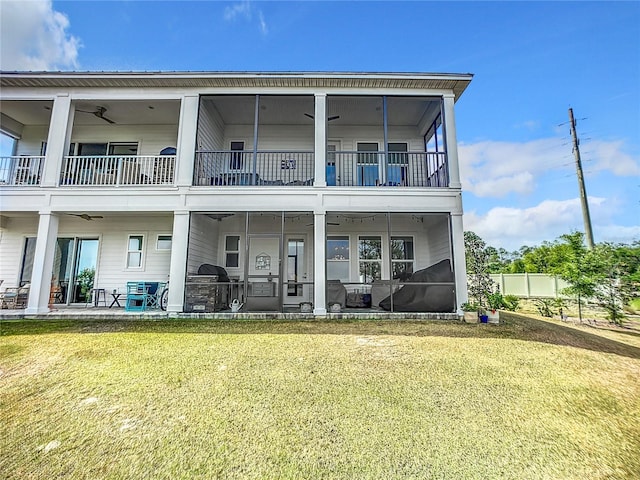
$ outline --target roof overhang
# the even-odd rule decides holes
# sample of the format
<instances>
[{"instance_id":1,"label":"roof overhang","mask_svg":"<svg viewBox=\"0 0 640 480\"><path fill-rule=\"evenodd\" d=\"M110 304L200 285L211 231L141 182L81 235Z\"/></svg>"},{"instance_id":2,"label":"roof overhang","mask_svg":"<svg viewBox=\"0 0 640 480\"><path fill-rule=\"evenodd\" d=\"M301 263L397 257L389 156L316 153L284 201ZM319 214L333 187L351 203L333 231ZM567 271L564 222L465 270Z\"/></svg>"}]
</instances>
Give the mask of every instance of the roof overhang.
<instances>
[{"instance_id":1,"label":"roof overhang","mask_svg":"<svg viewBox=\"0 0 640 480\"><path fill-rule=\"evenodd\" d=\"M395 73L319 72L0 72L0 87L43 88L181 88L335 88L362 89L429 90L447 90L453 92L457 100L472 80L473 74L419 73Z\"/></svg>"}]
</instances>

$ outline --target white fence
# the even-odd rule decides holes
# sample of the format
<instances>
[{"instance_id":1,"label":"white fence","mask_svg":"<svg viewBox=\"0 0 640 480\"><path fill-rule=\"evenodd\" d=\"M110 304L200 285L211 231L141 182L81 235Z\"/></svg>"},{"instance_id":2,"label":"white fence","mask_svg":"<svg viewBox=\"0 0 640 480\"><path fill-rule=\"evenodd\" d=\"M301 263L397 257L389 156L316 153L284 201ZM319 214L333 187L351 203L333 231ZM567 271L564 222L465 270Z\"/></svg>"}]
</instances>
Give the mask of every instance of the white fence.
<instances>
[{"instance_id":1,"label":"white fence","mask_svg":"<svg viewBox=\"0 0 640 480\"><path fill-rule=\"evenodd\" d=\"M556 298L562 295L562 290L570 285L567 282L557 277L545 274L523 273L521 274L491 274L490 277L500 288L500 292L504 295L515 295L519 297L529 298L534 297Z\"/></svg>"}]
</instances>

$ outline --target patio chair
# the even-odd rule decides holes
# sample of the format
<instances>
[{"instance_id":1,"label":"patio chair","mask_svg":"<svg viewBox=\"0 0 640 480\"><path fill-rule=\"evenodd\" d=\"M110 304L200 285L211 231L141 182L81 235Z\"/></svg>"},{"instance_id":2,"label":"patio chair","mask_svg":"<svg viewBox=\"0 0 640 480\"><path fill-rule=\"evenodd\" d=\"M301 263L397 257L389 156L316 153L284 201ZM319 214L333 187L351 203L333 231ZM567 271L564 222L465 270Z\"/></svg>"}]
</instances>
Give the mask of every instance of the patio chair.
<instances>
[{"instance_id":1,"label":"patio chair","mask_svg":"<svg viewBox=\"0 0 640 480\"><path fill-rule=\"evenodd\" d=\"M146 282L147 289L146 308L160 308L160 298L161 294L164 289L165 283L161 282Z\"/></svg>"},{"instance_id":2,"label":"patio chair","mask_svg":"<svg viewBox=\"0 0 640 480\"><path fill-rule=\"evenodd\" d=\"M145 311L148 303L148 285L144 282L127 282L127 293L125 307L125 311Z\"/></svg>"}]
</instances>

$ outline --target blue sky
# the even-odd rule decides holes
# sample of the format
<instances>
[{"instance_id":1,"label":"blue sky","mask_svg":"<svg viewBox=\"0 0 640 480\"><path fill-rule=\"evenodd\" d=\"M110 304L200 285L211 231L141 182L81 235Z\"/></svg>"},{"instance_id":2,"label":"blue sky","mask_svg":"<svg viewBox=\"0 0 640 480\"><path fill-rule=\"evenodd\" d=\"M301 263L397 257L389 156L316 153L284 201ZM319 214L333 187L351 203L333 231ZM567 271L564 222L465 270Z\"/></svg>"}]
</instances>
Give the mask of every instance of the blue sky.
<instances>
[{"instance_id":1,"label":"blue sky","mask_svg":"<svg viewBox=\"0 0 640 480\"><path fill-rule=\"evenodd\" d=\"M111 70L370 71L474 73L474 80L457 104L456 117L464 193L465 229L473 230L492 245L513 250L525 244L533 245L583 227L568 125L568 107L575 111L596 242L640 240L640 2L295 2L53 1L0 1L2 25L1 67L5 70Z\"/></svg>"}]
</instances>

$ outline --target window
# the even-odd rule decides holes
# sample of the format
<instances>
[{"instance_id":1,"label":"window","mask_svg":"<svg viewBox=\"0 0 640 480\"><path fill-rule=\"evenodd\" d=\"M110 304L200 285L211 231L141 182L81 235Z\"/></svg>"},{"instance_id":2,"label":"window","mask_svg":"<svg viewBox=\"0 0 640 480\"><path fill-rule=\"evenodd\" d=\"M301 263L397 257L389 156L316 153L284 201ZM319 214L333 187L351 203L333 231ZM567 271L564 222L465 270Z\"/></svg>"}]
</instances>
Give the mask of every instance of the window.
<instances>
[{"instance_id":1,"label":"window","mask_svg":"<svg viewBox=\"0 0 640 480\"><path fill-rule=\"evenodd\" d=\"M123 155L137 155L138 147L137 143L110 143L109 146L109 155L113 155L118 156Z\"/></svg>"},{"instance_id":2,"label":"window","mask_svg":"<svg viewBox=\"0 0 640 480\"><path fill-rule=\"evenodd\" d=\"M157 237L156 246L156 250L169 251L171 250L172 246L172 236L170 235L158 235Z\"/></svg>"},{"instance_id":3,"label":"window","mask_svg":"<svg viewBox=\"0 0 640 480\"><path fill-rule=\"evenodd\" d=\"M349 251L349 236L331 236L327 238L327 250L326 254L327 258L327 279L332 280L340 280L346 282L350 282L350 277L349 260L350 256Z\"/></svg>"},{"instance_id":4,"label":"window","mask_svg":"<svg viewBox=\"0 0 640 480\"><path fill-rule=\"evenodd\" d=\"M235 268L239 268L239 261L240 239L239 235L230 235L225 237L225 267Z\"/></svg>"},{"instance_id":5,"label":"window","mask_svg":"<svg viewBox=\"0 0 640 480\"><path fill-rule=\"evenodd\" d=\"M388 143L388 157L387 184L392 185L407 185L407 178L408 158L407 149L408 151L407 143Z\"/></svg>"},{"instance_id":6,"label":"window","mask_svg":"<svg viewBox=\"0 0 640 480\"><path fill-rule=\"evenodd\" d=\"M231 142L230 146L231 152L230 162L229 167L232 170L241 170L243 167L243 155L242 151L244 150L244 141L237 141L235 142Z\"/></svg>"},{"instance_id":7,"label":"window","mask_svg":"<svg viewBox=\"0 0 640 480\"><path fill-rule=\"evenodd\" d=\"M399 279L402 281L408 279L414 270L414 262L415 258L414 247L414 242L412 237L398 236L391 236L392 277L394 279Z\"/></svg>"},{"instance_id":8,"label":"window","mask_svg":"<svg viewBox=\"0 0 640 480\"><path fill-rule=\"evenodd\" d=\"M380 236L363 236L359 238L358 246L359 264L359 278L361 283L372 283L374 279L380 279L382 268L382 242Z\"/></svg>"},{"instance_id":9,"label":"window","mask_svg":"<svg viewBox=\"0 0 640 480\"><path fill-rule=\"evenodd\" d=\"M127 268L133 269L142 267L143 249L143 243L144 237L141 235L130 235L128 239L127 258Z\"/></svg>"}]
</instances>

